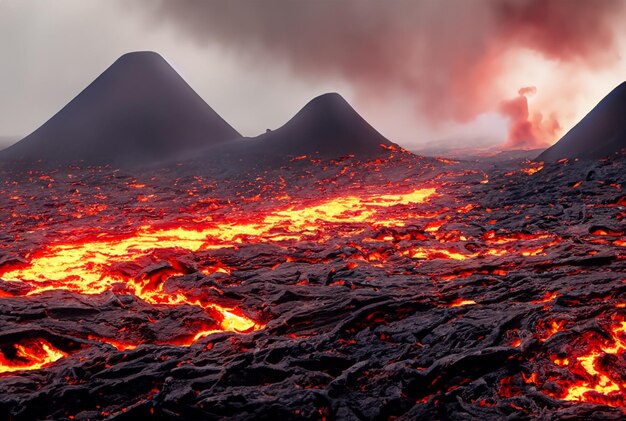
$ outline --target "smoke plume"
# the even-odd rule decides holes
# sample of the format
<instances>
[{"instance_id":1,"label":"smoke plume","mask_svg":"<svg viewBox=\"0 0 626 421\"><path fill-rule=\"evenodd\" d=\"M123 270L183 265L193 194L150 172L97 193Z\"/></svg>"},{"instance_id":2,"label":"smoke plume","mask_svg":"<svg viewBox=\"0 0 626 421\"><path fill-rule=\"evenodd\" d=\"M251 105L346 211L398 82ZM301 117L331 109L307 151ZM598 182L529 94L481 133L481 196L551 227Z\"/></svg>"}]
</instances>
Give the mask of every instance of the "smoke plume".
<instances>
[{"instance_id":1,"label":"smoke plume","mask_svg":"<svg viewBox=\"0 0 626 421\"><path fill-rule=\"evenodd\" d=\"M409 96L417 112L435 125L449 121L466 122L485 112L500 112L512 119L512 127L506 145L512 147L529 147L554 141L559 127L557 114L553 114L545 121L540 110L528 110L527 91L507 102L507 94L520 86L505 86L506 74L524 72L511 59L518 51L531 51L546 60L585 69L600 67L617 59L614 26L623 9L620 0L490 0L478 1L456 0L404 0L378 1L374 0L314 1L269 0L254 2L242 0L216 1L180 0L162 1L141 4L157 22L176 26L178 30L189 34L197 43L225 45L260 62L278 60L286 61L299 76L308 78L339 77L351 82L358 94L369 99L395 95ZM532 79L523 84L535 84Z\"/></svg>"},{"instance_id":2,"label":"smoke plume","mask_svg":"<svg viewBox=\"0 0 626 421\"><path fill-rule=\"evenodd\" d=\"M531 116L528 103L528 96L534 95L538 90L534 87L525 87L520 89L518 97L501 102L500 112L511 120L507 139L504 145L505 148L516 149L530 149L547 147L555 137L560 127L559 123L555 115L550 115L546 120L540 112L534 112Z\"/></svg>"}]
</instances>

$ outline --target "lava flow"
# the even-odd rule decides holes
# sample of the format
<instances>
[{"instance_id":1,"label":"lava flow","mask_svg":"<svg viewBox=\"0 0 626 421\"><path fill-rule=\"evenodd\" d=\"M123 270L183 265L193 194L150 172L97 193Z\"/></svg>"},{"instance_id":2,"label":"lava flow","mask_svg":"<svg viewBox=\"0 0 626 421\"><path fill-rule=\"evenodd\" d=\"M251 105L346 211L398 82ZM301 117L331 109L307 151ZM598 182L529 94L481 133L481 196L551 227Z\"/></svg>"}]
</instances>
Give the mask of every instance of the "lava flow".
<instances>
[{"instance_id":1,"label":"lava flow","mask_svg":"<svg viewBox=\"0 0 626 421\"><path fill-rule=\"evenodd\" d=\"M618 361L623 361L626 356L626 321L620 321L612 326L610 333L611 338L607 340L592 339L590 349L587 353L573 357L570 364L569 359L560 361L561 365L567 366L576 377L575 382L562 381L565 394L558 397L567 400L600 403L609 405L622 406L626 405L625 397L626 385L626 380L618 367L610 366Z\"/></svg>"},{"instance_id":2,"label":"lava flow","mask_svg":"<svg viewBox=\"0 0 626 421\"><path fill-rule=\"evenodd\" d=\"M18 343L10 344L0 347L0 373L3 373L26 370L34 370L42 368L58 360L67 356L66 352L61 351L45 340L41 339L37 340L33 339L28 339Z\"/></svg>"},{"instance_id":3,"label":"lava flow","mask_svg":"<svg viewBox=\"0 0 626 421\"><path fill-rule=\"evenodd\" d=\"M365 197L345 196L317 203L273 211L257 217L256 221L245 222L235 219L203 224L205 226L159 228L144 226L135 233L128 236L99 234L93 238L77 240L70 244L55 244L47 246L31 255L30 263L13 268L5 268L0 274L4 280L27 283L30 288L26 295L31 296L47 291L64 289L82 294L98 294L115 289L116 293L132 294L151 304L176 306L186 304L200 307L212 314L217 313L218 325L211 329L199 331L188 342L177 340L171 343L188 345L209 334L221 331L246 332L264 327L232 309L208 302L200 296L191 296L181 291L165 291L163 281L170 277L185 274L181 268L168 268L152 272L150 276L131 277L112 268L117 265L135 261L160 249L182 249L187 252L228 247L239 244L244 240L254 243L272 241L296 240L301 241L307 236L319 235L323 224L368 221L373 224L385 225L386 221L378 216L377 208L422 203L435 193L434 187L415 190L405 194L370 195ZM222 267L204 267L203 273L226 272ZM110 339L101 340L111 343Z\"/></svg>"},{"instance_id":4,"label":"lava flow","mask_svg":"<svg viewBox=\"0 0 626 421\"><path fill-rule=\"evenodd\" d=\"M475 163L400 156L363 162L350 157L329 161L300 157L285 167L227 179L205 167L129 176L101 166L50 173L35 171L3 181L0 214L0 372L0 414L36 419L48 417L42 407L72 396L74 404L54 410L54 418L90 419L115 416L217 418L240 415L311 419L348 418L474 418L603 416L617 418L624 415L626 388L625 247L623 162L598 162L594 168L568 160L555 164L506 163L488 167Z\"/></svg>"}]
</instances>

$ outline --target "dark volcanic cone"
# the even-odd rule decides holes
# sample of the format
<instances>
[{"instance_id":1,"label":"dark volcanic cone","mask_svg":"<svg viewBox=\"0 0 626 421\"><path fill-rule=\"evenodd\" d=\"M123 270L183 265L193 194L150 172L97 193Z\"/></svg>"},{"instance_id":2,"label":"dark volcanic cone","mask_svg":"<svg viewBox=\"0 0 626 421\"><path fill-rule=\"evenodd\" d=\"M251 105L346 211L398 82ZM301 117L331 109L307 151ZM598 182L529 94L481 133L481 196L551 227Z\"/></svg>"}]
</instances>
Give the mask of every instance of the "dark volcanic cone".
<instances>
[{"instance_id":1,"label":"dark volcanic cone","mask_svg":"<svg viewBox=\"0 0 626 421\"><path fill-rule=\"evenodd\" d=\"M122 56L75 98L48 121L34 132L16 144L1 152L0 157L5 160L32 161L42 160L46 164L63 164L82 161L87 164L99 164L106 163L129 166L148 163L178 157L213 144L240 137L240 134L211 109L159 54L152 52L133 52Z\"/></svg>"},{"instance_id":2,"label":"dark volcanic cone","mask_svg":"<svg viewBox=\"0 0 626 421\"><path fill-rule=\"evenodd\" d=\"M564 158L598 159L623 150L626 146L626 81L611 92L576 125L554 145L542 153L537 159L545 161L553 161Z\"/></svg>"},{"instance_id":3,"label":"dark volcanic cone","mask_svg":"<svg viewBox=\"0 0 626 421\"><path fill-rule=\"evenodd\" d=\"M303 107L295 116L279 129L265 133L251 141L262 143L264 148L286 154L303 155L314 154L339 156L350 154L357 156L372 156L381 152L380 144L388 145L394 145L378 132L349 105L342 96L336 93L328 93L315 98Z\"/></svg>"},{"instance_id":4,"label":"dark volcanic cone","mask_svg":"<svg viewBox=\"0 0 626 421\"><path fill-rule=\"evenodd\" d=\"M251 162L273 164L299 156L315 157L329 159L352 155L360 159L370 159L385 153L385 149L380 145L399 147L384 137L365 120L338 93L328 93L313 99L282 127L253 138L245 138L211 150L211 156L227 159L223 162L241 161L247 165Z\"/></svg>"}]
</instances>

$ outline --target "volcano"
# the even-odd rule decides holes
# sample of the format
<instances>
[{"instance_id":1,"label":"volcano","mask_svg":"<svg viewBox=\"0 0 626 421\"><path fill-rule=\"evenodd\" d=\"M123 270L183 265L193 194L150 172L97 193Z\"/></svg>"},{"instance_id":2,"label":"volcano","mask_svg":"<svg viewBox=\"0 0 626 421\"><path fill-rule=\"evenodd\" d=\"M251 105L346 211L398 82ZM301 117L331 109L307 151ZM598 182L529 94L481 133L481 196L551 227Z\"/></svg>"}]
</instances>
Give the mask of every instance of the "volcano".
<instances>
[{"instance_id":1,"label":"volcano","mask_svg":"<svg viewBox=\"0 0 626 421\"><path fill-rule=\"evenodd\" d=\"M317 154L327 156L338 156L350 154L360 157L370 157L379 153L381 149L380 144L390 146L394 144L385 138L354 110L342 96L336 93L328 93L315 98L305 105L294 117L281 127L252 139L265 149L286 154L298 155Z\"/></svg>"},{"instance_id":2,"label":"volcano","mask_svg":"<svg viewBox=\"0 0 626 421\"><path fill-rule=\"evenodd\" d=\"M554 145L539 155L537 159L543 161L553 161L565 158L596 159L604 157L623 150L626 146L626 121L625 117L626 111L626 81L617 87L598 103L588 114Z\"/></svg>"},{"instance_id":3,"label":"volcano","mask_svg":"<svg viewBox=\"0 0 626 421\"><path fill-rule=\"evenodd\" d=\"M218 115L180 76L167 62L164 58L155 52L144 51L128 53L122 56L76 97L36 131L0 153L0 159L25 162L41 161L46 164L56 165L78 162L89 164L107 164L131 166L184 156L200 148L241 137L239 133Z\"/></svg>"},{"instance_id":4,"label":"volcano","mask_svg":"<svg viewBox=\"0 0 626 421\"><path fill-rule=\"evenodd\" d=\"M269 130L265 133L253 138L244 138L210 150L210 155L226 162L240 160L246 163L254 162L275 165L280 162L298 157L334 159L350 155L362 160L374 158L389 150L400 150L400 147L386 138L373 127L338 93L326 93L313 99L285 124L276 130Z\"/></svg>"}]
</instances>

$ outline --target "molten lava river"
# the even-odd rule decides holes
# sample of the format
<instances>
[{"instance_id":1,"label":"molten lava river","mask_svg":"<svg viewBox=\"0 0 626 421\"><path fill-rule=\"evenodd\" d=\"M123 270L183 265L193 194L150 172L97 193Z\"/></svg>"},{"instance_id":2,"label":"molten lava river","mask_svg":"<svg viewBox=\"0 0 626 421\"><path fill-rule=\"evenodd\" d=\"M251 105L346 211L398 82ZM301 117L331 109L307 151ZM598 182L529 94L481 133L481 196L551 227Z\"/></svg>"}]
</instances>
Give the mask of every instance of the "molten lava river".
<instances>
[{"instance_id":1,"label":"molten lava river","mask_svg":"<svg viewBox=\"0 0 626 421\"><path fill-rule=\"evenodd\" d=\"M227 178L204 168L178 168L136 174L100 167L3 172L0 217L0 419L121 419L125 417L207 419L222 417L310 419L426 419L591 417L616 419L626 417L626 259L624 162L503 163L486 165L392 153L384 159L361 163L350 157L332 161L298 157L280 169L260 170Z\"/></svg>"}]
</instances>

